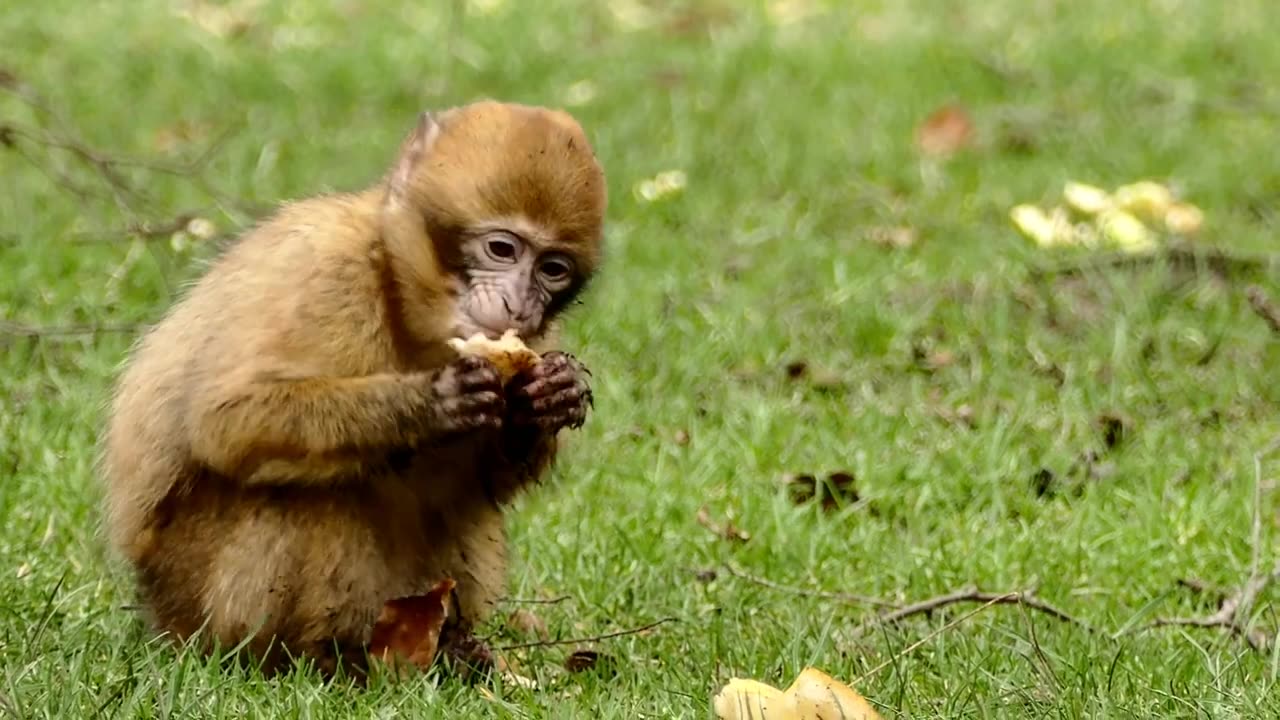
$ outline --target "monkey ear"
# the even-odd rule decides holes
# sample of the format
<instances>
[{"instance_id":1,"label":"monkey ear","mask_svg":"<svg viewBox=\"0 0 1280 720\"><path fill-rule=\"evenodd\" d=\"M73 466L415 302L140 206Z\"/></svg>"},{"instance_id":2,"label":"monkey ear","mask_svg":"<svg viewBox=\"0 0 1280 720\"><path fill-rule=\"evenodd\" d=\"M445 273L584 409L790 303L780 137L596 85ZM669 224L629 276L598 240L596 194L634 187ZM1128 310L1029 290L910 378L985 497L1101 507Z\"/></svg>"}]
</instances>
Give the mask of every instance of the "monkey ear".
<instances>
[{"instance_id":1,"label":"monkey ear","mask_svg":"<svg viewBox=\"0 0 1280 720\"><path fill-rule=\"evenodd\" d=\"M393 196L402 197L408 192L409 184L418 165L428 153L440 133L440 124L435 114L429 111L420 113L416 127L402 144L390 181L390 191Z\"/></svg>"}]
</instances>

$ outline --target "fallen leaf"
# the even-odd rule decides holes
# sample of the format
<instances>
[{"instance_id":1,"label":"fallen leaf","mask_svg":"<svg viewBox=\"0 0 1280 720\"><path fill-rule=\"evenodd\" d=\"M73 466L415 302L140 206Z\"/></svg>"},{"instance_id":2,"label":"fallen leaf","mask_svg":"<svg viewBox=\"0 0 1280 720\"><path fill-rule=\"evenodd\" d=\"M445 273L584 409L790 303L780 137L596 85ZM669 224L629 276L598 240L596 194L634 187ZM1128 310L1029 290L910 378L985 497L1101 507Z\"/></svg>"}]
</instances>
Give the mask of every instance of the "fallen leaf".
<instances>
[{"instance_id":1,"label":"fallen leaf","mask_svg":"<svg viewBox=\"0 0 1280 720\"><path fill-rule=\"evenodd\" d=\"M783 481L788 490L792 501L797 504L803 504L817 499L824 511L830 511L856 502L860 499L855 487L855 478L853 474L845 471L837 471L830 474L821 482L814 475L806 473L785 475Z\"/></svg>"},{"instance_id":2,"label":"fallen leaf","mask_svg":"<svg viewBox=\"0 0 1280 720\"><path fill-rule=\"evenodd\" d=\"M706 506L701 506L696 515L697 522L705 528L723 539L738 542L746 542L750 540L750 534L736 526L731 520L727 520L723 526L711 519Z\"/></svg>"},{"instance_id":3,"label":"fallen leaf","mask_svg":"<svg viewBox=\"0 0 1280 720\"><path fill-rule=\"evenodd\" d=\"M959 104L949 104L938 109L925 118L916 131L916 143L919 150L927 155L938 157L950 156L966 148L973 142L974 126L968 112Z\"/></svg>"},{"instance_id":4,"label":"fallen leaf","mask_svg":"<svg viewBox=\"0 0 1280 720\"><path fill-rule=\"evenodd\" d=\"M508 626L524 635L534 635L544 642L549 640L549 633L544 621L534 613L526 609L517 609L510 614L507 620Z\"/></svg>"},{"instance_id":5,"label":"fallen leaf","mask_svg":"<svg viewBox=\"0 0 1280 720\"><path fill-rule=\"evenodd\" d=\"M576 650L567 657L564 662L565 669L571 673L578 673L599 670L611 675L616 672L614 661L611 657L592 650Z\"/></svg>"},{"instance_id":6,"label":"fallen leaf","mask_svg":"<svg viewBox=\"0 0 1280 720\"><path fill-rule=\"evenodd\" d=\"M1042 498L1047 496L1051 497L1056 494L1056 479L1054 474L1049 468L1041 468L1031 476L1031 485L1037 496Z\"/></svg>"},{"instance_id":7,"label":"fallen leaf","mask_svg":"<svg viewBox=\"0 0 1280 720\"><path fill-rule=\"evenodd\" d=\"M1105 447L1109 450L1116 449L1128 436L1131 429L1131 422L1118 413L1103 413L1095 421L1101 433Z\"/></svg>"},{"instance_id":8,"label":"fallen leaf","mask_svg":"<svg viewBox=\"0 0 1280 720\"><path fill-rule=\"evenodd\" d=\"M712 568L705 569L700 569L695 571L695 579L701 583L709 583L715 581L718 577L718 572Z\"/></svg>"},{"instance_id":9,"label":"fallen leaf","mask_svg":"<svg viewBox=\"0 0 1280 720\"><path fill-rule=\"evenodd\" d=\"M373 627L369 651L370 655L394 666L398 666L402 661L421 669L429 668L435 657L441 631L448 614L447 601L456 584L453 579L444 579L425 595L400 597L386 602L379 617Z\"/></svg>"}]
</instances>

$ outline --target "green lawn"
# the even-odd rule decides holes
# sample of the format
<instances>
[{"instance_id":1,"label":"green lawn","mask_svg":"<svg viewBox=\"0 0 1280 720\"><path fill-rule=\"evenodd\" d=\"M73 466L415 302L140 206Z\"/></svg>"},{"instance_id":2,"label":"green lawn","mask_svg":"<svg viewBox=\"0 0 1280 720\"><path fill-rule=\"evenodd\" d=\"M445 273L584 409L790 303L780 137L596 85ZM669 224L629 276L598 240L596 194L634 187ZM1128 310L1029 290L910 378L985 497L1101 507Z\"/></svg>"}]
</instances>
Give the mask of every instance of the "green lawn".
<instances>
[{"instance_id":1,"label":"green lawn","mask_svg":"<svg viewBox=\"0 0 1280 720\"><path fill-rule=\"evenodd\" d=\"M209 664L147 637L130 611L129 580L101 549L92 459L110 382L133 337L119 330L29 338L0 333L0 717L460 717L709 718L712 694L735 674L784 686L808 664L858 685L890 717L1259 717L1279 712L1280 655L1214 629L1169 627L1132 633L1160 616L1213 613L1213 597L1176 584L1192 577L1230 593L1250 572L1255 453L1280 433L1280 342L1243 299L1249 282L1280 298L1280 265L1217 275L1155 263L1037 279L1034 267L1085 261L1081 253L1042 251L1013 230L1007 212L1018 202L1054 203L1067 179L1112 186L1148 177L1172 183L1206 212L1202 243L1253 256L1278 251L1280 48L1266 0L1190 0L942 3L923 0L772 4L783 14L732 0L520 3L249 2L10 0L0 14L1 84L38 90L51 115L11 91L0 98L0 153L0 319L29 326L129 325L154 321L212 250L211 243L131 240L124 228L194 211L231 233L277 201L365 184L380 173L419 110L489 97L568 107L587 127L611 181L606 271L568 325L567 341L595 372L597 410L559 466L553 486L521 503L512 517L514 597L568 598L532 608L557 638L591 636L676 618L649 631L587 645L611 656L615 672L565 673L569 644L512 653L541 690L420 680L355 692L302 673L271 682ZM725 566L795 588L876 596L903 604L972 584L993 592L1027 589L1100 630L1096 634L1014 605L991 607L899 654L977 605L959 606L852 635L875 608L765 587L726 572ZM976 121L975 145L946 162L922 161L912 137L921 118L947 102L963 103ZM853 473L859 501L831 511L792 502L779 480L788 473ZM35 142L31 129L179 171L212 148L193 174L124 165L114 185L82 157ZM1262 464L1260 562L1267 569L1276 555L1278 454ZM686 173L682 193L647 203L634 188L668 169ZM1250 616L1274 635L1280 590L1268 588ZM697 521L700 508L750 534L746 542L722 539ZM916 244L895 250L873 241L889 228L913 228ZM486 629L498 645L529 640L499 619ZM1124 416L1124 436L1108 444L1099 418ZM797 7L815 14L781 23Z\"/></svg>"}]
</instances>

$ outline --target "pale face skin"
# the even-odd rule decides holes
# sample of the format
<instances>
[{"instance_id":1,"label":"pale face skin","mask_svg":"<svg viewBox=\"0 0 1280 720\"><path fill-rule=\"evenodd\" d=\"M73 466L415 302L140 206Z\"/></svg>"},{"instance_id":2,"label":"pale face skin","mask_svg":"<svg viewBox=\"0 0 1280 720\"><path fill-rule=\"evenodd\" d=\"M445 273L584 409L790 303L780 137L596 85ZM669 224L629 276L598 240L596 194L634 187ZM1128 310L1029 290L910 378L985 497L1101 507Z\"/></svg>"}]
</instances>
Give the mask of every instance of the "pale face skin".
<instances>
[{"instance_id":1,"label":"pale face skin","mask_svg":"<svg viewBox=\"0 0 1280 720\"><path fill-rule=\"evenodd\" d=\"M533 234L504 229L491 229L466 239L462 245L462 260L467 276L467 289L460 299L458 329L463 337L479 332L495 340L508 329L515 329L522 338L540 335L549 308L556 296L569 290L574 283L576 271L574 260L569 254L543 246L532 239Z\"/></svg>"},{"instance_id":2,"label":"pale face skin","mask_svg":"<svg viewBox=\"0 0 1280 720\"><path fill-rule=\"evenodd\" d=\"M511 328L525 339L540 336L547 322L579 282L579 268L572 255L545 240L545 234L525 223L514 222L482 229L462 240L460 261L465 287L458 300L455 333L463 339L479 332L494 340ZM537 427L550 432L581 425L592 403L586 369L570 355L555 351L544 354L542 363L502 387L493 368L485 361L464 359L464 376L470 379L468 390L483 397L487 402L479 403L463 422L479 427L500 427L504 415L519 426Z\"/></svg>"}]
</instances>

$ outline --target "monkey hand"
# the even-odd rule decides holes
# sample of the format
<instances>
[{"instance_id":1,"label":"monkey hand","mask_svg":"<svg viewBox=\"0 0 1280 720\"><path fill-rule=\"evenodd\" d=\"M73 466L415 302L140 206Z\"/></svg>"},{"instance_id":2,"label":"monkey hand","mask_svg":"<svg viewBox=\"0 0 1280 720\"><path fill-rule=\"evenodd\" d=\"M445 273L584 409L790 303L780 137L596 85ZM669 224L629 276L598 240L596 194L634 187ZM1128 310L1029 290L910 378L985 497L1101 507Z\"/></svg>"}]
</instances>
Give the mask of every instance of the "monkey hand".
<instances>
[{"instance_id":1,"label":"monkey hand","mask_svg":"<svg viewBox=\"0 0 1280 720\"><path fill-rule=\"evenodd\" d=\"M488 360L473 356L465 356L450 363L431 376L429 393L432 401L431 429L443 436L469 431L501 428L506 404L498 371Z\"/></svg>"},{"instance_id":2,"label":"monkey hand","mask_svg":"<svg viewBox=\"0 0 1280 720\"><path fill-rule=\"evenodd\" d=\"M516 376L511 383L510 402L512 422L522 425L533 425L553 434L563 427L578 428L584 423L589 409L593 407L592 393L587 379L591 373L574 356L558 351L550 351L543 355L540 363Z\"/></svg>"}]
</instances>

